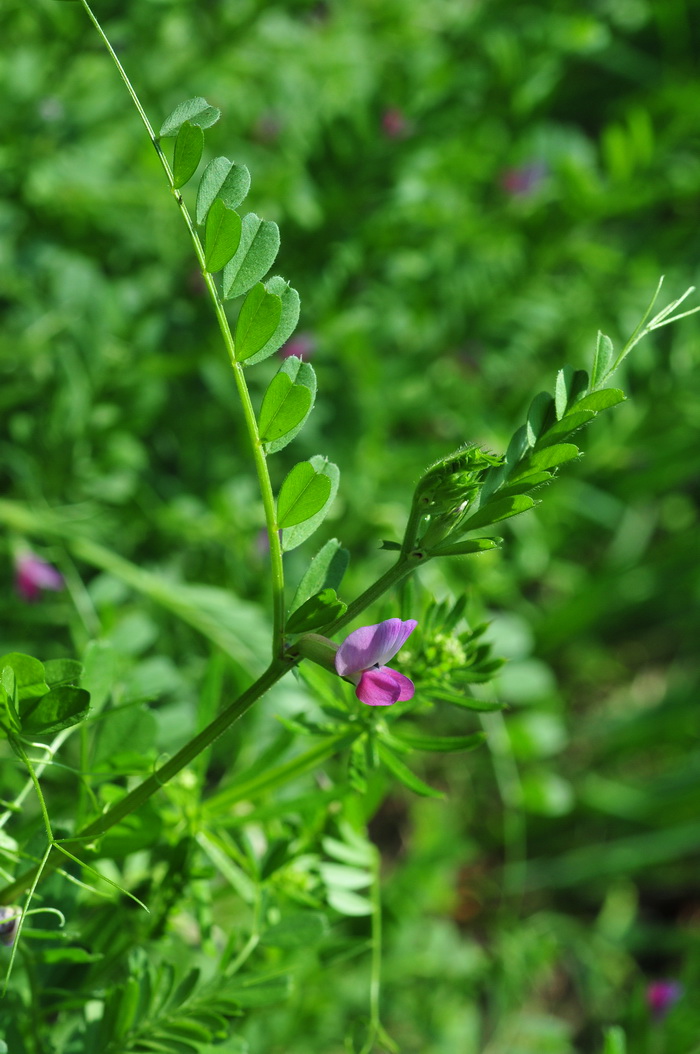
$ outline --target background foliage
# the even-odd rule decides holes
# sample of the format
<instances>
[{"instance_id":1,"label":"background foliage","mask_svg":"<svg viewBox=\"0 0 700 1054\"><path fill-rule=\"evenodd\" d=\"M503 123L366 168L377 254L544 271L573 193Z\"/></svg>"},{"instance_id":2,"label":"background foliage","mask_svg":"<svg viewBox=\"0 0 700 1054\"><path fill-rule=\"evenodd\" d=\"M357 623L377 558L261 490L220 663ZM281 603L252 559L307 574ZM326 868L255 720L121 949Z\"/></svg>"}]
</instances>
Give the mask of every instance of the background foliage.
<instances>
[{"instance_id":1,"label":"background foliage","mask_svg":"<svg viewBox=\"0 0 700 1054\"><path fill-rule=\"evenodd\" d=\"M367 921L328 914L317 843L367 819L385 876L385 1023L403 1051L600 1052L605 1025L622 1024L635 1053L698 1051L698 750L698 481L700 477L698 323L693 317L641 344L624 366L628 399L586 435L586 458L565 470L537 512L511 522L503 551L428 567L411 612L419 619L428 595L466 594L470 625L485 622L496 653L508 659L494 690L510 709L483 718L489 746L469 755L434 755L419 774L447 792L444 802L412 797L378 779L362 797L344 797L345 772L340 761L284 787L295 808L263 790L250 823L192 812L185 777L144 812L121 846L101 846L100 868L113 851L126 884L151 905L151 917L119 899L102 901L55 875L43 895L69 917L68 929L27 940L27 959L3 1011L10 1051L105 1049L97 1024L78 1028L70 993L114 1001L129 975L135 990L161 992L133 1015L128 1049L139 1049L138 1020L168 1016L167 963L187 956L203 971L178 1036L242 1016L226 1051L338 1051L366 1010L367 958L342 959ZM206 146L248 165L254 177L249 207L282 227L279 267L303 297L297 347L312 356L321 395L306 431L278 459L279 483L293 462L321 451L341 466L344 481L323 537L338 535L354 555L343 590L351 597L385 566L378 542L401 536L409 489L428 462L469 439L501 452L533 396L565 361L587 366L599 325L619 344L633 328L662 272L669 298L697 279L700 159L696 113L697 0L598 0L593 4L378 0L325 3L206 0L106 0L95 7L156 125L183 97L202 95L225 112ZM120 82L78 5L6 0L0 81L6 102L0 171L1 491L30 511L4 534L2 650L86 661L95 706L107 708L89 759L71 744L65 764L98 772L101 801L186 739L205 706L247 684L266 648L266 570L260 510L228 368L182 225ZM274 717L311 708L308 688L289 678L211 752L206 789L230 785L229 772L257 774L298 748ZM268 901L283 917L290 904L316 920L257 953L267 972L247 994L207 987L222 956L231 965ZM28 606L12 593L12 554L20 535L62 570L69 588ZM65 530L132 561L146 577L131 581L63 547ZM679 978L686 994L663 1022L651 1019L643 996L648 980ZM56 766L42 777L59 827L72 821L75 780ZM426 731L463 732L460 714L438 706L423 723ZM8 755L3 759L3 799L16 794L24 777ZM258 403L276 365L270 361L250 377ZM306 546L290 555L291 579L299 579L309 555ZM295 985L286 1003L276 965L282 957ZM185 584L226 585L229 599ZM33 805L22 822L41 833Z\"/></svg>"}]
</instances>

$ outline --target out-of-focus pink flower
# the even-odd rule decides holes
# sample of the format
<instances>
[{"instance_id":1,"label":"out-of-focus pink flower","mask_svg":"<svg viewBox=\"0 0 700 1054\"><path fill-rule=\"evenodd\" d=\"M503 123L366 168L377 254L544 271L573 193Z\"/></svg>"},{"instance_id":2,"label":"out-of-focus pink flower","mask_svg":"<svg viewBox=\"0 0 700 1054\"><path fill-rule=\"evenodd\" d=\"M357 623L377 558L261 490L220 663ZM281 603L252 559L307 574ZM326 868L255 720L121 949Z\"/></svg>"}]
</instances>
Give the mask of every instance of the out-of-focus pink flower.
<instances>
[{"instance_id":1,"label":"out-of-focus pink flower","mask_svg":"<svg viewBox=\"0 0 700 1054\"><path fill-rule=\"evenodd\" d=\"M313 355L316 349L317 343L315 337L309 333L302 332L294 336L282 346L279 353L280 357L284 359L292 357L296 357L304 361L308 361Z\"/></svg>"},{"instance_id":2,"label":"out-of-focus pink flower","mask_svg":"<svg viewBox=\"0 0 700 1054\"><path fill-rule=\"evenodd\" d=\"M396 702L412 699L415 690L413 683L409 678L385 665L398 651L417 626L417 621L392 618L379 624L360 628L350 633L340 646L335 656L335 667L339 675L352 681L356 686L356 697L369 706L388 706Z\"/></svg>"},{"instance_id":3,"label":"out-of-focus pink flower","mask_svg":"<svg viewBox=\"0 0 700 1054\"><path fill-rule=\"evenodd\" d=\"M532 161L517 167L507 169L501 174L500 181L502 188L510 195L514 197L525 197L537 190L545 178L548 172L548 166L543 161Z\"/></svg>"},{"instance_id":4,"label":"out-of-focus pink flower","mask_svg":"<svg viewBox=\"0 0 700 1054\"><path fill-rule=\"evenodd\" d=\"M283 129L283 123L281 117L277 114L271 111L266 111L258 117L253 129L253 135L255 139L264 144L272 144L276 143Z\"/></svg>"},{"instance_id":5,"label":"out-of-focus pink flower","mask_svg":"<svg viewBox=\"0 0 700 1054\"><path fill-rule=\"evenodd\" d=\"M683 994L683 987L678 981L663 979L651 982L647 985L646 994L647 1003L653 1016L657 1020L662 1020Z\"/></svg>"},{"instance_id":6,"label":"out-of-focus pink flower","mask_svg":"<svg viewBox=\"0 0 700 1054\"><path fill-rule=\"evenodd\" d=\"M17 592L24 601L31 602L37 600L43 590L57 591L63 589L64 583L62 575L50 564L34 554L26 552L19 555L15 561L15 584Z\"/></svg>"},{"instance_id":7,"label":"out-of-focus pink flower","mask_svg":"<svg viewBox=\"0 0 700 1054\"><path fill-rule=\"evenodd\" d=\"M407 134L409 128L409 124L402 110L397 107L390 107L383 112L381 120L382 129L385 136L390 139L395 139L400 138Z\"/></svg>"}]
</instances>

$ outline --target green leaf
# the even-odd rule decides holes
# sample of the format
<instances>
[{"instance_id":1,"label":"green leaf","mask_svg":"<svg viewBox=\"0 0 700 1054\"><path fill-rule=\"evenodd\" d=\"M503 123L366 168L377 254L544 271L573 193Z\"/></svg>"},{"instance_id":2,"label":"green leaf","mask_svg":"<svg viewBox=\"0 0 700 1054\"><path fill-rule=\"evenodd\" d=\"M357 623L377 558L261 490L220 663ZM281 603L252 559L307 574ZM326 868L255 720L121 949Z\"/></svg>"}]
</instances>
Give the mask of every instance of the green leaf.
<instances>
[{"instance_id":1,"label":"green leaf","mask_svg":"<svg viewBox=\"0 0 700 1054\"><path fill-rule=\"evenodd\" d=\"M627 1048L626 1037L624 1031L618 1026L614 1026L606 1029L603 1050L602 1054L626 1054Z\"/></svg>"},{"instance_id":2,"label":"green leaf","mask_svg":"<svg viewBox=\"0 0 700 1054\"><path fill-rule=\"evenodd\" d=\"M335 888L356 890L368 887L371 883L372 877L369 871L361 868L334 863L323 862L319 866L319 871L322 879L328 888Z\"/></svg>"},{"instance_id":3,"label":"green leaf","mask_svg":"<svg viewBox=\"0 0 700 1054\"><path fill-rule=\"evenodd\" d=\"M316 455L310 459L310 464L319 475L330 480L330 491L325 503L316 514L298 525L283 530L282 546L284 551L289 551L295 548L310 536L320 525L327 514L337 493L339 482L339 471L336 465L330 462L324 456Z\"/></svg>"},{"instance_id":4,"label":"green leaf","mask_svg":"<svg viewBox=\"0 0 700 1054\"><path fill-rule=\"evenodd\" d=\"M484 507L480 509L471 517L464 521L462 525L462 530L471 530L487 526L531 509L536 503L534 499L527 495L515 495L515 496L503 498L488 502Z\"/></svg>"},{"instance_id":5,"label":"green leaf","mask_svg":"<svg viewBox=\"0 0 700 1054\"><path fill-rule=\"evenodd\" d=\"M243 302L236 325L235 336L236 359L242 361L257 353L268 341L277 328L281 316L282 304L281 298L267 291L263 283L257 283L250 291Z\"/></svg>"},{"instance_id":6,"label":"green leaf","mask_svg":"<svg viewBox=\"0 0 700 1054\"><path fill-rule=\"evenodd\" d=\"M591 374L591 388L596 389L609 373L614 354L613 344L610 338L599 330L598 332Z\"/></svg>"},{"instance_id":7,"label":"green leaf","mask_svg":"<svg viewBox=\"0 0 700 1054\"><path fill-rule=\"evenodd\" d=\"M529 446L534 446L537 440L555 419L555 410L553 397L545 392L540 392L533 400L528 411L526 427Z\"/></svg>"},{"instance_id":8,"label":"green leaf","mask_svg":"<svg viewBox=\"0 0 700 1054\"><path fill-rule=\"evenodd\" d=\"M460 708L477 712L494 712L506 709L503 703L479 699L468 694L449 689L445 689L439 686L432 686L428 685L423 694L433 700L438 700Z\"/></svg>"},{"instance_id":9,"label":"green leaf","mask_svg":"<svg viewBox=\"0 0 700 1054\"><path fill-rule=\"evenodd\" d=\"M287 622L287 630L291 633L304 633L321 627L333 621L344 614L347 609L347 605L339 600L334 589L328 588L321 591L310 598L295 611Z\"/></svg>"},{"instance_id":10,"label":"green leaf","mask_svg":"<svg viewBox=\"0 0 700 1054\"><path fill-rule=\"evenodd\" d=\"M89 693L83 689L61 684L39 699L25 700L24 705L20 706L20 718L23 732L27 734L54 733L78 723L86 717L89 711Z\"/></svg>"},{"instance_id":11,"label":"green leaf","mask_svg":"<svg viewBox=\"0 0 700 1054\"><path fill-rule=\"evenodd\" d=\"M49 688L47 683L44 665L38 660L22 653L13 652L0 657L0 669L3 675L3 683L10 694L14 695L15 691L18 700L40 697L46 694ZM14 675L14 685L9 689L5 683L5 667L10 667Z\"/></svg>"},{"instance_id":12,"label":"green leaf","mask_svg":"<svg viewBox=\"0 0 700 1054\"><path fill-rule=\"evenodd\" d=\"M585 409L598 412L611 407L625 400L625 396L623 390L612 388L608 388L593 392L581 399L576 406L577 411Z\"/></svg>"},{"instance_id":13,"label":"green leaf","mask_svg":"<svg viewBox=\"0 0 700 1054\"><path fill-rule=\"evenodd\" d=\"M471 751L482 745L486 739L485 733L479 732L473 734L460 736L436 736L401 732L392 734L394 738L407 747L417 750L431 752L448 752Z\"/></svg>"},{"instance_id":14,"label":"green leaf","mask_svg":"<svg viewBox=\"0 0 700 1054\"><path fill-rule=\"evenodd\" d=\"M358 917L367 916L372 914L372 904L368 899L348 890L335 887L328 890L328 895L327 897L329 905L342 915L350 917Z\"/></svg>"},{"instance_id":15,"label":"green leaf","mask_svg":"<svg viewBox=\"0 0 700 1054\"><path fill-rule=\"evenodd\" d=\"M561 419L569 407L573 405L588 388L589 381L587 372L583 370L573 370L572 366L567 365L558 371L555 387L555 406L557 419Z\"/></svg>"},{"instance_id":16,"label":"green leaf","mask_svg":"<svg viewBox=\"0 0 700 1054\"><path fill-rule=\"evenodd\" d=\"M285 373L279 372L273 379L268 388L262 404L259 423L261 439L266 442L279 438L288 432L307 416L311 404L312 392L302 385L295 385Z\"/></svg>"},{"instance_id":17,"label":"green leaf","mask_svg":"<svg viewBox=\"0 0 700 1054\"><path fill-rule=\"evenodd\" d=\"M475 539L466 539L461 542L443 545L429 551L434 556L453 556L473 554L498 548L501 543L501 539L493 538L479 538Z\"/></svg>"},{"instance_id":18,"label":"green leaf","mask_svg":"<svg viewBox=\"0 0 700 1054\"><path fill-rule=\"evenodd\" d=\"M519 494L524 494L552 479L553 473L548 471L530 472L527 466L523 469L524 475L516 475L513 483L503 487L499 491L499 497L502 498Z\"/></svg>"},{"instance_id":19,"label":"green leaf","mask_svg":"<svg viewBox=\"0 0 700 1054\"><path fill-rule=\"evenodd\" d=\"M221 198L216 198L207 215L205 230L205 263L207 271L214 273L222 269L234 255L240 242L241 234L241 219L238 213L227 206Z\"/></svg>"},{"instance_id":20,"label":"green leaf","mask_svg":"<svg viewBox=\"0 0 700 1054\"><path fill-rule=\"evenodd\" d=\"M568 461L578 458L580 454L579 448L575 444L561 443L545 447L533 453L527 461L522 474L523 475L552 469ZM520 474L513 476L513 482L520 478Z\"/></svg>"},{"instance_id":21,"label":"green leaf","mask_svg":"<svg viewBox=\"0 0 700 1054\"><path fill-rule=\"evenodd\" d=\"M202 175L198 189L195 209L196 223L202 225L215 199L220 198L229 209L236 209L246 196L250 187L251 179L249 171L245 165L240 165L230 161L225 157L216 157L209 162Z\"/></svg>"},{"instance_id":22,"label":"green leaf","mask_svg":"<svg viewBox=\"0 0 700 1054\"><path fill-rule=\"evenodd\" d=\"M300 582L291 604L290 608L292 612L299 608L310 597L326 588L338 589L348 565L349 559L349 552L341 547L340 542L336 539L329 539L312 560Z\"/></svg>"},{"instance_id":23,"label":"green leaf","mask_svg":"<svg viewBox=\"0 0 700 1054\"><path fill-rule=\"evenodd\" d=\"M241 239L236 253L225 267L223 278L223 294L225 299L230 299L245 293L266 274L277 256L280 243L279 229L274 222L261 220L256 214L250 213L243 217Z\"/></svg>"},{"instance_id":24,"label":"green leaf","mask_svg":"<svg viewBox=\"0 0 700 1054\"><path fill-rule=\"evenodd\" d=\"M584 400L576 404L576 409L566 413L563 418L546 431L545 435L541 438L540 446L549 445L572 433L590 421L596 414L594 410L590 409L586 409L580 410L579 407Z\"/></svg>"},{"instance_id":25,"label":"green leaf","mask_svg":"<svg viewBox=\"0 0 700 1054\"><path fill-rule=\"evenodd\" d=\"M226 988L226 995L231 998L241 1007L250 1007L265 1006L285 1000L290 995L291 983L289 976L267 980L256 981L248 974L245 982Z\"/></svg>"},{"instance_id":26,"label":"green leaf","mask_svg":"<svg viewBox=\"0 0 700 1054\"><path fill-rule=\"evenodd\" d=\"M303 522L315 515L326 505L331 491L331 481L327 476L317 471L309 460L298 464L289 472L281 487L277 505L277 526L281 528L290 527Z\"/></svg>"},{"instance_id":27,"label":"green leaf","mask_svg":"<svg viewBox=\"0 0 700 1054\"><path fill-rule=\"evenodd\" d=\"M280 922L270 927L262 936L261 943L265 945L287 948L308 948L320 942L328 932L328 923L325 916L317 912L298 912L282 918Z\"/></svg>"},{"instance_id":28,"label":"green leaf","mask_svg":"<svg viewBox=\"0 0 700 1054\"><path fill-rule=\"evenodd\" d=\"M300 311L300 300L298 292L292 288L286 280L279 276L274 276L265 282L265 287L268 292L281 298L282 305L280 318L276 329L265 345L255 354L246 360L246 366L252 365L267 358L275 352L286 342L293 332L298 322Z\"/></svg>"},{"instance_id":29,"label":"green leaf","mask_svg":"<svg viewBox=\"0 0 700 1054\"><path fill-rule=\"evenodd\" d=\"M44 668L46 683L51 687L61 684L75 684L80 681L83 671L82 663L76 660L70 659L53 659L44 662Z\"/></svg>"},{"instance_id":30,"label":"green leaf","mask_svg":"<svg viewBox=\"0 0 700 1054\"><path fill-rule=\"evenodd\" d=\"M195 173L202 156L204 144L204 134L201 127L186 121L178 131L175 143L173 161L173 177L175 189L185 185Z\"/></svg>"},{"instance_id":31,"label":"green leaf","mask_svg":"<svg viewBox=\"0 0 700 1054\"><path fill-rule=\"evenodd\" d=\"M211 126L218 121L221 114L220 110L209 105L203 97L195 97L179 104L166 119L160 129L159 138L171 137L176 135L184 123L188 122L203 129Z\"/></svg>"},{"instance_id":32,"label":"green leaf","mask_svg":"<svg viewBox=\"0 0 700 1054\"><path fill-rule=\"evenodd\" d=\"M402 551L403 547L402 544L391 540L382 540L380 548L383 550L392 551Z\"/></svg>"},{"instance_id":33,"label":"green leaf","mask_svg":"<svg viewBox=\"0 0 700 1054\"><path fill-rule=\"evenodd\" d=\"M294 439L303 426L309 415L314 404L316 393L316 378L312 366L294 358L284 361L268 390L263 401L260 418L261 436L267 444L267 453L273 453L281 449Z\"/></svg>"},{"instance_id":34,"label":"green leaf","mask_svg":"<svg viewBox=\"0 0 700 1054\"><path fill-rule=\"evenodd\" d=\"M402 783L408 788L421 796L443 799L444 794L428 785L421 780L380 740L377 745L380 758L388 770Z\"/></svg>"}]
</instances>

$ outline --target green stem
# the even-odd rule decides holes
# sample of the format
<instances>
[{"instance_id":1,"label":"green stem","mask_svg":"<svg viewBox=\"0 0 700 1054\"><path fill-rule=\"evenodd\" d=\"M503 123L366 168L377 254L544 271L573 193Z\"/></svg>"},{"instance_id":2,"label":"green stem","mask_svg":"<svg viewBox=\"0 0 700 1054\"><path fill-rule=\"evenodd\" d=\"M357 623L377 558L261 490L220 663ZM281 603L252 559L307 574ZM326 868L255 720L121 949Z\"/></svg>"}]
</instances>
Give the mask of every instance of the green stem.
<instances>
[{"instance_id":1,"label":"green stem","mask_svg":"<svg viewBox=\"0 0 700 1054\"><path fill-rule=\"evenodd\" d=\"M249 709L255 701L259 698L291 668L291 663L279 660L272 663L262 676L237 699L218 715L212 722L155 772L104 813L72 837L63 840L65 845L79 845L96 839L137 809L166 783L184 768ZM35 867L21 875L11 884L0 891L0 903L11 903L35 880L37 871ZM61 853L55 847L46 862L45 870L48 874L55 869L60 859Z\"/></svg>"},{"instance_id":2,"label":"green stem","mask_svg":"<svg viewBox=\"0 0 700 1054\"><path fill-rule=\"evenodd\" d=\"M414 571L419 565L425 563L428 558L423 552L406 555L400 555L398 562L376 581L350 604L344 614L331 623L318 630L327 636L331 636L350 622L367 607L392 587L400 582Z\"/></svg>"},{"instance_id":3,"label":"green stem","mask_svg":"<svg viewBox=\"0 0 700 1054\"><path fill-rule=\"evenodd\" d=\"M282 656L285 614L282 550L277 527L275 502L264 449L260 438L255 414L241 364L236 358L234 341L226 314L213 277L207 270L204 250L194 224L180 192L176 187L172 170L136 93L112 46L86 0L80 1L114 62L144 125L158 156L191 238L205 284L212 302L224 343L233 369L235 383L242 406L245 425L251 446L265 514L271 559L273 599L273 658Z\"/></svg>"}]
</instances>

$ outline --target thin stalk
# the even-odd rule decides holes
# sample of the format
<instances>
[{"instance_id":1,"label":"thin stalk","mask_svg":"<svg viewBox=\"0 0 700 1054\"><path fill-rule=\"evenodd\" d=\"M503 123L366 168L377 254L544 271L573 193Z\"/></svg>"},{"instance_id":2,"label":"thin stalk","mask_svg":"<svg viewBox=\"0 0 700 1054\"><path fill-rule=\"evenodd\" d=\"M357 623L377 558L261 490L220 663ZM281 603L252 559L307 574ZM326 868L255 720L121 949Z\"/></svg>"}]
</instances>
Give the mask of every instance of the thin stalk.
<instances>
[{"instance_id":1,"label":"thin stalk","mask_svg":"<svg viewBox=\"0 0 700 1054\"><path fill-rule=\"evenodd\" d=\"M226 314L213 277L207 270L204 250L192 219L174 180L173 172L128 76L97 19L86 0L80 1L115 64L155 149L189 232L207 290L211 299L223 339L234 373L234 379L242 406L245 425L251 446L265 514L271 560L273 603L273 658L282 656L285 614L282 550L276 520L276 508L264 448L259 435L257 422L241 363L236 358L234 341Z\"/></svg>"},{"instance_id":2,"label":"thin stalk","mask_svg":"<svg viewBox=\"0 0 700 1054\"><path fill-rule=\"evenodd\" d=\"M155 772L116 803L101 816L90 823L75 835L62 841L66 846L76 846L97 839L142 805L166 783L184 768L249 709L255 701L259 698L291 668L291 663L278 661L272 663L262 676L239 697L217 716L212 722ZM36 880L37 871L35 867L16 878L14 882L0 890L0 903L11 903ZM46 873L52 872L58 865L62 853L54 846L44 868Z\"/></svg>"},{"instance_id":3,"label":"thin stalk","mask_svg":"<svg viewBox=\"0 0 700 1054\"><path fill-rule=\"evenodd\" d=\"M400 556L398 562L354 600L348 607L344 614L331 623L321 628L324 635L331 636L350 622L367 607L392 587L400 582L414 571L420 564L425 563L428 558L422 554L418 556Z\"/></svg>"}]
</instances>

